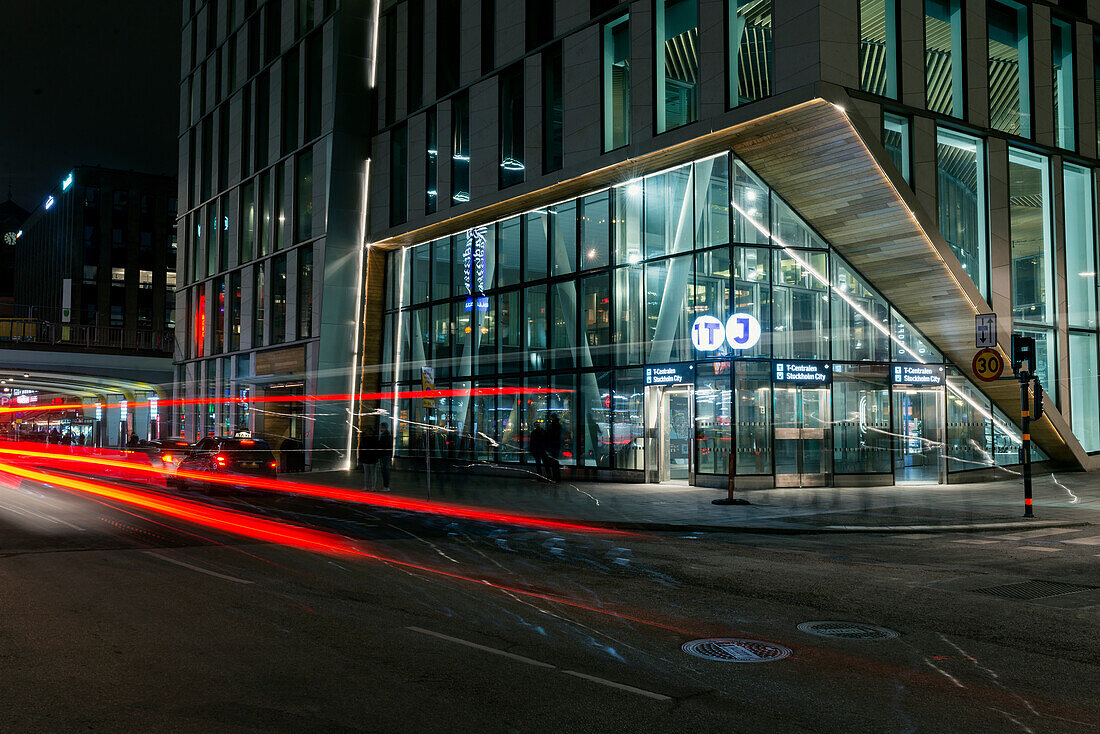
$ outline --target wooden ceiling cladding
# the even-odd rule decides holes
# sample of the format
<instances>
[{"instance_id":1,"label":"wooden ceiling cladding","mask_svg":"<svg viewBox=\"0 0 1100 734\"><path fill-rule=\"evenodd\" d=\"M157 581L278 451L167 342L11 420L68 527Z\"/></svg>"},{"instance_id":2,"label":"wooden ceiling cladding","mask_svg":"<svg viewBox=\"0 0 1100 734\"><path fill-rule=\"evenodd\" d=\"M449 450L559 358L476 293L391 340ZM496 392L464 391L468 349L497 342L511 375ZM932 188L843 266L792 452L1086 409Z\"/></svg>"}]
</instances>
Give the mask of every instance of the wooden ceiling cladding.
<instances>
[{"instance_id":1,"label":"wooden ceiling cladding","mask_svg":"<svg viewBox=\"0 0 1100 734\"><path fill-rule=\"evenodd\" d=\"M731 130L730 147L854 265L859 271L1012 419L1021 423L1020 390L1017 381L978 382L970 371L973 354L973 315L989 310L934 226L934 219L920 212L915 199L906 202L844 112L826 100L818 100ZM1047 398L1047 416L1032 427L1032 438L1053 459L1082 467L1089 461L1062 417ZM1006 343L1011 327L1001 329L1000 342Z\"/></svg>"}]
</instances>

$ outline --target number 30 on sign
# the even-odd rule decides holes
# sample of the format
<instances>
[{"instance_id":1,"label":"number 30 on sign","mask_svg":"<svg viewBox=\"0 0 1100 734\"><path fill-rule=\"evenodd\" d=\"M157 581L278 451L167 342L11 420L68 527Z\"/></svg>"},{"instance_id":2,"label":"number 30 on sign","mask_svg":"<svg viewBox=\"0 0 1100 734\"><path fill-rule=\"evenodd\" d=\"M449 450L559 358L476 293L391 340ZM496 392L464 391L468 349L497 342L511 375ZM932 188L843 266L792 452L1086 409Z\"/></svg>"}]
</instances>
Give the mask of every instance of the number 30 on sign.
<instances>
[{"instance_id":1,"label":"number 30 on sign","mask_svg":"<svg viewBox=\"0 0 1100 734\"><path fill-rule=\"evenodd\" d=\"M1004 368L1004 360L1002 356L995 351L989 348L978 351L974 358L972 365L974 375L979 379L985 381L994 381L1000 377Z\"/></svg>"}]
</instances>

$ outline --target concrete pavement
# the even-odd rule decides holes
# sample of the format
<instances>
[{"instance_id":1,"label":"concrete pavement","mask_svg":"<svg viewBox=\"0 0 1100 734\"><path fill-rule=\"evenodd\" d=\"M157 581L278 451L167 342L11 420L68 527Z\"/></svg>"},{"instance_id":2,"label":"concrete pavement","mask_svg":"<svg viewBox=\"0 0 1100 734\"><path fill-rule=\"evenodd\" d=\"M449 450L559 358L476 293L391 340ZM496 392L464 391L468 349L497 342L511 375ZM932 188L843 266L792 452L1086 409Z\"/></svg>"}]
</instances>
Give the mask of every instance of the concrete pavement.
<instances>
[{"instance_id":1,"label":"concrete pavement","mask_svg":"<svg viewBox=\"0 0 1100 734\"><path fill-rule=\"evenodd\" d=\"M574 482L550 483L517 466L511 476L489 476L454 466L447 472L433 472L430 487L423 472L395 471L391 485L395 495L501 510L620 529L773 533L927 532L1016 530L1022 528L1067 527L1100 523L1100 476L1078 473L1037 475L1034 484L1034 519L1023 519L1023 488L1020 479L971 484L880 487L747 490L736 495L749 501L749 505L715 506L711 500L726 496L725 491L677 485ZM282 475L282 479L356 488L365 486L362 471Z\"/></svg>"}]
</instances>

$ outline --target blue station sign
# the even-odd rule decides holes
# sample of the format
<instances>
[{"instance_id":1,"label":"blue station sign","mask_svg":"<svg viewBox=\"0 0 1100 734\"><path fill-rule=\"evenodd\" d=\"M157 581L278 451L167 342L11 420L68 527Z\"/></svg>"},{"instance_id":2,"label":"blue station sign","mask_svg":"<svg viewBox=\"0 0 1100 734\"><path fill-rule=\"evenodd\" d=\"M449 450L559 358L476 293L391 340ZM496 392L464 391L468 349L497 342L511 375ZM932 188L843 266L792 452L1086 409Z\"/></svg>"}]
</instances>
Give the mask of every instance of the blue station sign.
<instances>
[{"instance_id":1,"label":"blue station sign","mask_svg":"<svg viewBox=\"0 0 1100 734\"><path fill-rule=\"evenodd\" d=\"M685 364L673 364L649 366L645 368L645 384L658 386L667 385L694 384L694 364L687 363Z\"/></svg>"},{"instance_id":2,"label":"blue station sign","mask_svg":"<svg viewBox=\"0 0 1100 734\"><path fill-rule=\"evenodd\" d=\"M829 385L832 379L831 364L822 362L783 361L775 361L772 366L773 383L812 384Z\"/></svg>"},{"instance_id":3,"label":"blue station sign","mask_svg":"<svg viewBox=\"0 0 1100 734\"><path fill-rule=\"evenodd\" d=\"M945 368L941 365L907 364L895 364L892 369L892 384L903 385L926 386L932 387L941 386L945 383Z\"/></svg>"}]
</instances>

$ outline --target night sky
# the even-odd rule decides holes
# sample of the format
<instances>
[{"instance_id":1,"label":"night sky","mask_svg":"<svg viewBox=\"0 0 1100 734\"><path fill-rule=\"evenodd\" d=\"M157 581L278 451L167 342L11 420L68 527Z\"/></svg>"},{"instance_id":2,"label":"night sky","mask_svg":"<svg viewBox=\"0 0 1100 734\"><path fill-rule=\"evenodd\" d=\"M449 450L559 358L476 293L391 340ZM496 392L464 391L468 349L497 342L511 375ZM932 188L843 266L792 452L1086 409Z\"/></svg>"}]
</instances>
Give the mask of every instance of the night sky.
<instances>
[{"instance_id":1,"label":"night sky","mask_svg":"<svg viewBox=\"0 0 1100 734\"><path fill-rule=\"evenodd\" d=\"M0 0L0 201L6 199L10 176L14 201L32 212L73 166L83 164L177 175L181 0Z\"/></svg>"}]
</instances>

